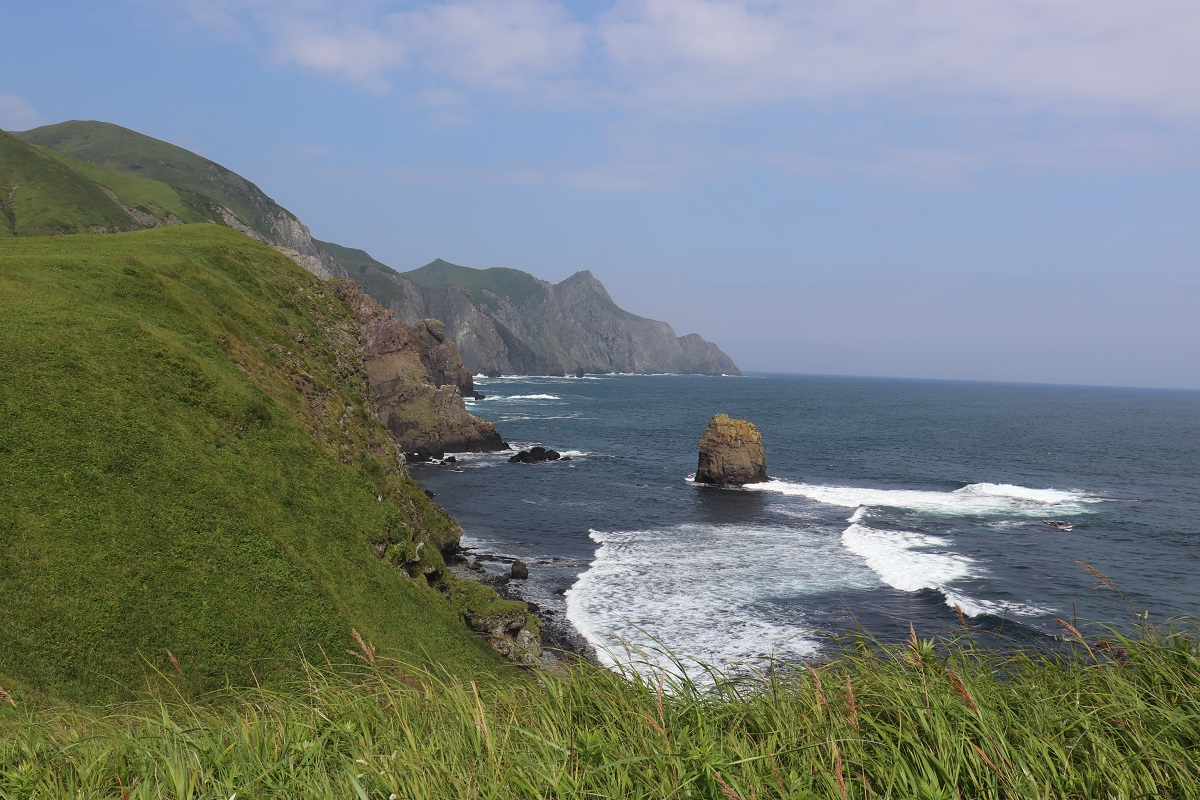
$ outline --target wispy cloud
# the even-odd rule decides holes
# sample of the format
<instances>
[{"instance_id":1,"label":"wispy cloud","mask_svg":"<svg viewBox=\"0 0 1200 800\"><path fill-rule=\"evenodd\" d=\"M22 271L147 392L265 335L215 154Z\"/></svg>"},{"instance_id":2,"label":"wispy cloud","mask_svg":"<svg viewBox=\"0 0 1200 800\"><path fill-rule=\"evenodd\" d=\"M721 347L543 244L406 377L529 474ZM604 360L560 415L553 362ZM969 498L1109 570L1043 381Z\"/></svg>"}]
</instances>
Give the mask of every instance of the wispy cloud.
<instances>
[{"instance_id":1,"label":"wispy cloud","mask_svg":"<svg viewBox=\"0 0 1200 800\"><path fill-rule=\"evenodd\" d=\"M621 0L596 24L607 60L621 73L632 94L673 107L708 108L764 103L834 101L849 103L884 96L893 101L941 103L995 99L1077 113L1136 109L1162 116L1200 116L1200 94L1194 91L1191 76L1200 72L1200 6L1189 0L1154 0L1136 4L1107 0L978 0L968 3L947 3L940 0L847 0L843 2L778 2L774 0Z\"/></svg>"},{"instance_id":2,"label":"wispy cloud","mask_svg":"<svg viewBox=\"0 0 1200 800\"><path fill-rule=\"evenodd\" d=\"M39 125L44 121L44 117L27 101L23 98L15 95L0 93L0 129L9 130L24 130Z\"/></svg>"},{"instance_id":3,"label":"wispy cloud","mask_svg":"<svg viewBox=\"0 0 1200 800\"><path fill-rule=\"evenodd\" d=\"M689 161L735 157L803 172L842 165L860 175L925 175L945 183L987 166L1145 161L1171 154L1200 159L1200 94L1193 86L1200 67L1200 5L1193 0L973 0L969 3L938 0L615 0L587 6L562 0L442 0L399 4L379 0L187 0L186 8L194 21L226 32L238 26L253 39L266 40L275 61L322 72L382 94L401 80L437 126L459 126L477 120L473 108L484 95L597 110L617 133L609 166L572 167L565 181L581 187L676 186ZM772 116L775 131L795 127L791 141L772 141L758 153L734 157L719 126L753 114ZM630 131L640 131L648 154L629 158ZM677 136L686 130L692 155L680 156Z\"/></svg>"}]
</instances>

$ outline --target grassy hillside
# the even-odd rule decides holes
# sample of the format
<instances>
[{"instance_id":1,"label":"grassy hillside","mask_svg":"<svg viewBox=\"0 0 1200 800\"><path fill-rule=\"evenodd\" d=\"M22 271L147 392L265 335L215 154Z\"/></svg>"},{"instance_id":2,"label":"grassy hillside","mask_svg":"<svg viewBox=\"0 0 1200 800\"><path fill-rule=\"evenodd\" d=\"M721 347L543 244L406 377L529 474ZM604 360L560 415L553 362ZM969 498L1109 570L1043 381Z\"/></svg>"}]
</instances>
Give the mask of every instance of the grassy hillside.
<instances>
[{"instance_id":1,"label":"grassy hillside","mask_svg":"<svg viewBox=\"0 0 1200 800\"><path fill-rule=\"evenodd\" d=\"M34 146L63 163L67 167L101 187L112 192L123 206L140 214L145 227L163 224L179 224L212 222L221 223L220 211L212 199L148 178L127 174L95 164L66 156L50 149Z\"/></svg>"},{"instance_id":2,"label":"grassy hillside","mask_svg":"<svg viewBox=\"0 0 1200 800\"><path fill-rule=\"evenodd\" d=\"M438 291L455 286L467 287L475 301L487 307L493 306L480 290L487 290L499 296L508 298L518 309L530 300L545 298L546 291L540 282L530 274L510 268L493 268L481 270L457 265L439 259L420 268L400 274L423 289Z\"/></svg>"},{"instance_id":3,"label":"grassy hillside","mask_svg":"<svg viewBox=\"0 0 1200 800\"><path fill-rule=\"evenodd\" d=\"M397 273L391 267L377 260L364 250L346 247L335 243L319 241L317 242L333 255L354 274L362 272L367 268L373 268L386 273Z\"/></svg>"},{"instance_id":4,"label":"grassy hillside","mask_svg":"<svg viewBox=\"0 0 1200 800\"><path fill-rule=\"evenodd\" d=\"M399 274L392 268L375 259L364 250L345 247L335 243L318 241L318 244L334 256L348 271L351 278L361 286L374 299L386 307L403 299L405 291L388 277Z\"/></svg>"},{"instance_id":5,"label":"grassy hillside","mask_svg":"<svg viewBox=\"0 0 1200 800\"><path fill-rule=\"evenodd\" d=\"M138 223L92 181L50 154L31 146L0 130L0 237L15 236L38 236L90 232L97 230L129 230L139 227Z\"/></svg>"},{"instance_id":6,"label":"grassy hillside","mask_svg":"<svg viewBox=\"0 0 1200 800\"><path fill-rule=\"evenodd\" d=\"M498 669L503 665L421 575L440 576L437 543L454 537L457 527L400 471L384 430L365 413L366 389L353 348L353 324L325 286L287 259L227 228L199 224L109 236L0 239L0 508L0 685L90 700L128 695L155 669L173 674L187 692L280 679L296 672L299 654L342 661L354 627L385 649L468 673Z\"/></svg>"},{"instance_id":7,"label":"grassy hillside","mask_svg":"<svg viewBox=\"0 0 1200 800\"><path fill-rule=\"evenodd\" d=\"M69 157L99 165L122 173L149 178L216 201L228 208L245 224L271 242L280 243L268 216L283 210L255 185L224 167L185 149L110 123L91 121L70 121L14 134L25 142L46 147Z\"/></svg>"}]
</instances>

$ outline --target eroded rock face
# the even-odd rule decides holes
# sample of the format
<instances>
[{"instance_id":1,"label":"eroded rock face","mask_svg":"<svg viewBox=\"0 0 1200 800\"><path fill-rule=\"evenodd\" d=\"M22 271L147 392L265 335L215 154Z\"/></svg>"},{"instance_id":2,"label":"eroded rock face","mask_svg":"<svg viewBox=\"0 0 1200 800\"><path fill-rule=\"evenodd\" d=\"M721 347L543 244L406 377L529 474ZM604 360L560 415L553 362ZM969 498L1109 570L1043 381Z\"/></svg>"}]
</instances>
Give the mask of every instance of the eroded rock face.
<instances>
[{"instance_id":1,"label":"eroded rock face","mask_svg":"<svg viewBox=\"0 0 1200 800\"><path fill-rule=\"evenodd\" d=\"M699 442L699 460L695 479L697 482L725 486L764 482L769 480L765 470L765 456L761 434L755 425L747 421L733 419L725 414L718 414L711 419L704 435Z\"/></svg>"},{"instance_id":2,"label":"eroded rock face","mask_svg":"<svg viewBox=\"0 0 1200 800\"><path fill-rule=\"evenodd\" d=\"M440 458L445 452L492 451L508 448L492 424L468 414L463 403L463 387L470 391L470 376L463 366L453 342L443 336L443 325L435 320L424 320L412 326L399 322L350 280L334 284L334 292L354 311L363 333L368 381L378 415L404 452L425 450Z\"/></svg>"}]
</instances>

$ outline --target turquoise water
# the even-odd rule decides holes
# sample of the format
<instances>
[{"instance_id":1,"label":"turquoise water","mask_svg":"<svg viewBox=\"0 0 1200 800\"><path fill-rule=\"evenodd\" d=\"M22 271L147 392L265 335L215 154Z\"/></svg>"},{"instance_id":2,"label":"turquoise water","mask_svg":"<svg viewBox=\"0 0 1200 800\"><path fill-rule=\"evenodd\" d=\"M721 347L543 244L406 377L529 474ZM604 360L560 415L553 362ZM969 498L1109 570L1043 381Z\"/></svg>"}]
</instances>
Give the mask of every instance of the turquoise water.
<instances>
[{"instance_id":1,"label":"turquoise water","mask_svg":"<svg viewBox=\"0 0 1200 800\"><path fill-rule=\"evenodd\" d=\"M545 445L570 455L570 460L537 465L508 464L504 455L466 455L453 465L415 467L414 474L465 527L464 544L494 573L518 557L531 565L524 596L575 627L610 661L626 660L625 647L665 647L687 656L727 665L767 657L818 657L831 634L860 625L883 637L907 636L910 621L922 632L953 630L961 610L976 630L1044 642L1062 631L1056 619L1126 623L1149 610L1151 622L1200 609L1200 392L773 375L740 377L630 376L478 379L485 396L471 411L492 421L513 446ZM771 484L721 490L689 483L707 420L718 411L753 421L763 432ZM1124 595L1102 588L1081 561L1108 575Z\"/></svg>"}]
</instances>

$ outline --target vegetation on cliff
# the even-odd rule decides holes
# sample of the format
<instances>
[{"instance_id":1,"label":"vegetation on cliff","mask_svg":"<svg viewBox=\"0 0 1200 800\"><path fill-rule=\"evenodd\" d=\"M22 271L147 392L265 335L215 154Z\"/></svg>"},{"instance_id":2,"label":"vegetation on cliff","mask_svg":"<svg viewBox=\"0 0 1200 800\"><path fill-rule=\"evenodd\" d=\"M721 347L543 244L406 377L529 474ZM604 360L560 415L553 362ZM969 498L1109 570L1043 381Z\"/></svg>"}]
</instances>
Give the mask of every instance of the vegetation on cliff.
<instances>
[{"instance_id":1,"label":"vegetation on cliff","mask_svg":"<svg viewBox=\"0 0 1200 800\"><path fill-rule=\"evenodd\" d=\"M410 480L386 431L372 416L357 322L327 286L277 253L226 227L190 225L115 235L0 240L0 514L0 687L93 701L130 695L158 670L175 674L184 693L286 679L301 668L300 658L342 660L354 628L387 651L469 675L505 668L487 645L463 624L471 608L454 609L442 594L458 596L439 551L457 541L460 529Z\"/></svg>"}]
</instances>

